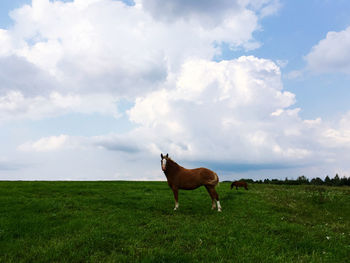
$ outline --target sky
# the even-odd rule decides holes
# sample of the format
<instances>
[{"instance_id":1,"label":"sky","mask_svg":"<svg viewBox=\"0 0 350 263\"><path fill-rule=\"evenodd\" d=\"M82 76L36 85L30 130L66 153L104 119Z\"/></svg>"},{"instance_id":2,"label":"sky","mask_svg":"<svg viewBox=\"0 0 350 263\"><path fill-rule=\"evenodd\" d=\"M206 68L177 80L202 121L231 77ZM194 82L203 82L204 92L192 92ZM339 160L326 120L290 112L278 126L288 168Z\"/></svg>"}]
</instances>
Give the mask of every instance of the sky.
<instances>
[{"instance_id":1,"label":"sky","mask_svg":"<svg viewBox=\"0 0 350 263\"><path fill-rule=\"evenodd\" d=\"M339 175L350 177L350 34L350 2L346 0L167 0L137 0L133 1L99 0L50 1L46 0L3 0L0 7L0 180L166 180L160 166L160 153L168 153L171 158L186 168L207 167L218 173L220 180L286 178L294 179L302 175L309 178Z\"/></svg>"}]
</instances>

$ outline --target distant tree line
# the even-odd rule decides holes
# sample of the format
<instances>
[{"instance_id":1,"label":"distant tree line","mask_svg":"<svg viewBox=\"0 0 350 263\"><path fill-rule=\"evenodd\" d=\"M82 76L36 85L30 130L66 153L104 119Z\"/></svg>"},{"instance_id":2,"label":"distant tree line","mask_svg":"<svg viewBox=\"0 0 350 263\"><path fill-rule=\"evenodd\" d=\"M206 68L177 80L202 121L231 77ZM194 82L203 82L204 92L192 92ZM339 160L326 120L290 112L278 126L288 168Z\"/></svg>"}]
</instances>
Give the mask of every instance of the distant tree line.
<instances>
[{"instance_id":1,"label":"distant tree line","mask_svg":"<svg viewBox=\"0 0 350 263\"><path fill-rule=\"evenodd\" d=\"M350 186L350 177L342 177L341 179L337 173L332 179L327 175L323 181L320 177L313 178L310 180L303 175L304 176L299 176L296 180L292 179L285 178L284 180L274 179L270 179L258 180L254 181L253 179L242 179L239 181L244 181L248 183L266 184L287 185L315 185L336 186Z\"/></svg>"}]
</instances>

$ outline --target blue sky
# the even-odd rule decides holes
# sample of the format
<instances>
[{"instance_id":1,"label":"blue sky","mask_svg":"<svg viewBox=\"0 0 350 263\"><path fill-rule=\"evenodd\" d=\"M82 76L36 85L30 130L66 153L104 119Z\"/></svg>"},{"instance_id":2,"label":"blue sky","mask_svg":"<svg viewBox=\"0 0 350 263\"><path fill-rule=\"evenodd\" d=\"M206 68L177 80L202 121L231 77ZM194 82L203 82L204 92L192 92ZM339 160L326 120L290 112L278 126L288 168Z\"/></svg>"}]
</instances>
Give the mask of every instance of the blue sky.
<instances>
[{"instance_id":1,"label":"blue sky","mask_svg":"<svg viewBox=\"0 0 350 263\"><path fill-rule=\"evenodd\" d=\"M348 103L350 96L350 54L350 2L343 0L330 1L250 0L245 3L233 1L168 1L166 5L158 0L145 0L121 2L106 0L73 1L15 0L0 3L0 88L0 141L3 147L0 153L0 179L49 179L93 180L101 179L163 180L158 161L160 152L168 152L176 160L188 166L205 165L222 173L223 179L280 177L296 177L302 174L311 177L339 174L349 176L350 168L347 156L350 150L350 108Z\"/></svg>"}]
</instances>

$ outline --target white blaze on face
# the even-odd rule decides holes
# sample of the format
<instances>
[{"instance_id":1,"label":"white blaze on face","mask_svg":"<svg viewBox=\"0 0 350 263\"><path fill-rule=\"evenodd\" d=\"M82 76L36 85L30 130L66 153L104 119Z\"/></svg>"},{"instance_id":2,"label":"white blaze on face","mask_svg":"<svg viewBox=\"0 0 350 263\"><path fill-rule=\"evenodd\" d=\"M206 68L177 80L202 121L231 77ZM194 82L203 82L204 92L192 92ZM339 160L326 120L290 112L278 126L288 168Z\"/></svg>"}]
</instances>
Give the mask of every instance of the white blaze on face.
<instances>
[{"instance_id":1,"label":"white blaze on face","mask_svg":"<svg viewBox=\"0 0 350 263\"><path fill-rule=\"evenodd\" d=\"M164 158L161 160L162 170L165 171L166 167L166 159Z\"/></svg>"}]
</instances>

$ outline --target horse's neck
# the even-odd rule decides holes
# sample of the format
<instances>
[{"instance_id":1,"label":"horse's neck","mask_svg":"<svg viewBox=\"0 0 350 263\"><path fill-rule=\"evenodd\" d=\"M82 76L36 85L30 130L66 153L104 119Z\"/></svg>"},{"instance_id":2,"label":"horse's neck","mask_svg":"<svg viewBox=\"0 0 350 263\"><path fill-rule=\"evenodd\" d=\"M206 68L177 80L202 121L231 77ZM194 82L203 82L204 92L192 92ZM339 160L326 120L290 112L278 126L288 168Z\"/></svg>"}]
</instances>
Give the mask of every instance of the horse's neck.
<instances>
[{"instance_id":1,"label":"horse's neck","mask_svg":"<svg viewBox=\"0 0 350 263\"><path fill-rule=\"evenodd\" d=\"M165 176L166 175L169 180L170 178L170 180L174 178L178 172L182 167L175 162L171 160L170 160L168 164L167 165L165 172Z\"/></svg>"}]
</instances>

